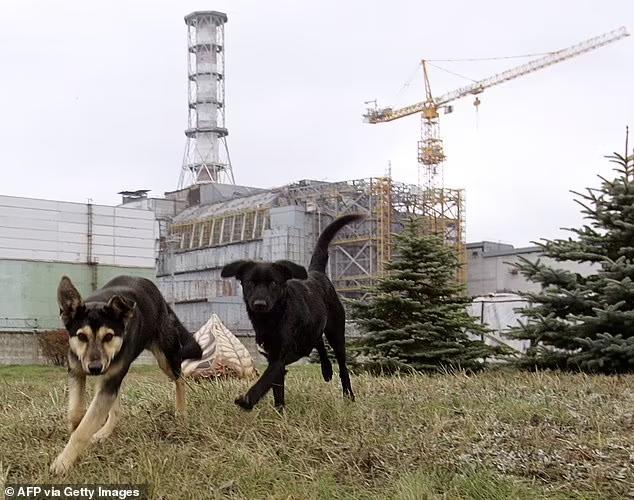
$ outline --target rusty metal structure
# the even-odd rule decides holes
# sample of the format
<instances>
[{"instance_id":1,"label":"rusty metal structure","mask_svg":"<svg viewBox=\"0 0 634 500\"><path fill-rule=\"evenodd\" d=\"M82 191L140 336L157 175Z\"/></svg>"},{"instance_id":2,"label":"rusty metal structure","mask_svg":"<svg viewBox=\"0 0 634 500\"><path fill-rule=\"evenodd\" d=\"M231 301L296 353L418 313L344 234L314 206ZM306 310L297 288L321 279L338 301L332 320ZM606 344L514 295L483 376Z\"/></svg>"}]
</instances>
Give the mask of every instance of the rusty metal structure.
<instances>
[{"instance_id":1,"label":"rusty metal structure","mask_svg":"<svg viewBox=\"0 0 634 500\"><path fill-rule=\"evenodd\" d=\"M464 198L463 190L451 189L422 189L417 186L393 181L389 176L332 183L303 182L282 188L290 203L305 205L307 213L312 214L314 228L312 232L316 236L324 225L335 217L348 213L362 213L367 216L363 223L344 228L333 244L329 265L330 276L337 290L344 296L358 297L363 295L365 287L374 283L376 278L385 274L386 264L392 259L394 243L393 235L400 232L405 221L412 217L422 220L422 226L424 234L435 234L441 236L446 244L455 248L462 266L457 276L458 281L466 283L465 255Z\"/></svg>"}]
</instances>

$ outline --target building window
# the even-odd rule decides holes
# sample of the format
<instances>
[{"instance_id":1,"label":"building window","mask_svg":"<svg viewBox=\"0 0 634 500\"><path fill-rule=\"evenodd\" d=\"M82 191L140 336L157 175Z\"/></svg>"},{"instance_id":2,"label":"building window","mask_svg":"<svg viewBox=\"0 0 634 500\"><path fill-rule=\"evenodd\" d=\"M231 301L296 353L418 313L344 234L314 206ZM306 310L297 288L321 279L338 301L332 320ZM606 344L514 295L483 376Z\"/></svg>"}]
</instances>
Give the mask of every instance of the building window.
<instances>
[{"instance_id":1,"label":"building window","mask_svg":"<svg viewBox=\"0 0 634 500\"><path fill-rule=\"evenodd\" d=\"M243 241L244 214L239 214L234 217L234 221L232 241L236 242L239 241Z\"/></svg>"},{"instance_id":2,"label":"building window","mask_svg":"<svg viewBox=\"0 0 634 500\"><path fill-rule=\"evenodd\" d=\"M214 224L211 241L211 246L215 246L220 244L220 240L222 224L222 219L214 219Z\"/></svg>"},{"instance_id":3,"label":"building window","mask_svg":"<svg viewBox=\"0 0 634 500\"><path fill-rule=\"evenodd\" d=\"M213 221L214 220L209 220L202 223L203 226L201 240L201 247L206 247L210 245L210 238Z\"/></svg>"},{"instance_id":4,"label":"building window","mask_svg":"<svg viewBox=\"0 0 634 500\"><path fill-rule=\"evenodd\" d=\"M179 249L184 250L211 247L244 241L261 239L265 229L270 229L270 216L267 209L258 209L241 213L222 216L204 220L189 224L175 224L170 227L170 234L180 236L180 242Z\"/></svg>"},{"instance_id":5,"label":"building window","mask_svg":"<svg viewBox=\"0 0 634 500\"><path fill-rule=\"evenodd\" d=\"M193 229L192 242L189 248L196 248L200 247L200 240L202 225L201 223L196 223L193 225Z\"/></svg>"}]
</instances>

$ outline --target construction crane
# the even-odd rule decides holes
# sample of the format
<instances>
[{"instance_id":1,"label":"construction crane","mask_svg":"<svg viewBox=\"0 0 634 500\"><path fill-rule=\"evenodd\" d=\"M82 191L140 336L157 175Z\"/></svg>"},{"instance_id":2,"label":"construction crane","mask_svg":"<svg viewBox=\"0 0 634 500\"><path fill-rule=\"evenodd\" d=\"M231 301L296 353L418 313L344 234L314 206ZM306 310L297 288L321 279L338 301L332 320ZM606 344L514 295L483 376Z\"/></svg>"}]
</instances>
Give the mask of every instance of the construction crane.
<instances>
[{"instance_id":1,"label":"construction crane","mask_svg":"<svg viewBox=\"0 0 634 500\"><path fill-rule=\"evenodd\" d=\"M475 106L479 105L478 95L488 88L522 76L612 43L629 36L626 27L617 29L539 58L490 77L476 82L447 93L439 97L433 97L430 85L426 60L422 61L425 89L425 100L411 105L396 109L378 107L375 101L369 101L365 104L374 103L374 108L368 108L364 116L365 120L372 124L387 122L421 112L422 123L421 132L421 139L418 145L418 161L426 170L426 188L431 189L436 188L436 178L440 167L445 159L444 151L438 123L439 109L444 108L446 113L452 112L452 107L447 105L456 100L469 95L476 95Z\"/></svg>"}]
</instances>

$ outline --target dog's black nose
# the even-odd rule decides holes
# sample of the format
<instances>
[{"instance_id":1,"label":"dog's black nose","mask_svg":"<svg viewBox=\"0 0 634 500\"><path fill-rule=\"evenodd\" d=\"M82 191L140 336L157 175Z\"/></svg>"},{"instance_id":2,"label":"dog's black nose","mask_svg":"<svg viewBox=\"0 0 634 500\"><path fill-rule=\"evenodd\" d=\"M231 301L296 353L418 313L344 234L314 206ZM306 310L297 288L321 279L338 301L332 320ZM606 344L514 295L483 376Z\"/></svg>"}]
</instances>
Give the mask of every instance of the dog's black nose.
<instances>
[{"instance_id":1,"label":"dog's black nose","mask_svg":"<svg viewBox=\"0 0 634 500\"><path fill-rule=\"evenodd\" d=\"M88 366L88 367L90 374L94 375L98 375L102 372L103 366L100 362L91 362Z\"/></svg>"},{"instance_id":2,"label":"dog's black nose","mask_svg":"<svg viewBox=\"0 0 634 500\"><path fill-rule=\"evenodd\" d=\"M254 311L261 312L266 311L267 307L267 303L266 301L262 299L257 299L259 300L254 300L252 303L252 307Z\"/></svg>"}]
</instances>

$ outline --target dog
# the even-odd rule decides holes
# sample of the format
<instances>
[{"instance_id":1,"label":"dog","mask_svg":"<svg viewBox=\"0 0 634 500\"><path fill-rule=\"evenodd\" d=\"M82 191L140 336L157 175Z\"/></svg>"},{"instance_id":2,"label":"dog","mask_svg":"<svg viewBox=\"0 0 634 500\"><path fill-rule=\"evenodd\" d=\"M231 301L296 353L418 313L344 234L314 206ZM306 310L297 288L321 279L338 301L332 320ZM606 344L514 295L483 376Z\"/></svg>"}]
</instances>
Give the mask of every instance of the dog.
<instances>
[{"instance_id":1,"label":"dog","mask_svg":"<svg viewBox=\"0 0 634 500\"><path fill-rule=\"evenodd\" d=\"M164 373L176 384L176 413L184 417L186 413L185 385L181 375L181 360L186 359L199 359L202 355L202 350L193 337L180 322L155 285L149 280L137 277L121 276L114 278L84 301L70 279L64 275L59 283L57 295L61 318L69 335L68 368L68 381L69 395L68 418L72 434L66 446L51 465L51 472L58 474L67 472L90 442L99 442L110 436L118 419L121 384L133 362L145 348L152 352ZM85 388L87 376L99 376L94 398L86 412L85 408Z\"/></svg>"},{"instance_id":2,"label":"dog","mask_svg":"<svg viewBox=\"0 0 634 500\"><path fill-rule=\"evenodd\" d=\"M246 393L235 400L236 405L250 411L272 386L275 406L282 410L284 405L284 382L287 365L307 356L316 348L320 358L322 375L325 381L331 381L333 373L332 365L328 357L323 339L324 334L334 352L337 361L344 396L354 401L355 397L351 385L346 363L345 340L345 312L333 285L325 274L328 257L328 247L338 231L348 224L363 219L363 215L353 214L337 218L323 230L317 241L307 272L303 266L284 260L271 263L261 263L244 260L235 261L223 267L220 275L225 278L234 277L241 282L247 313L255 331L257 344L266 355L268 366L259 379Z\"/></svg>"}]
</instances>

